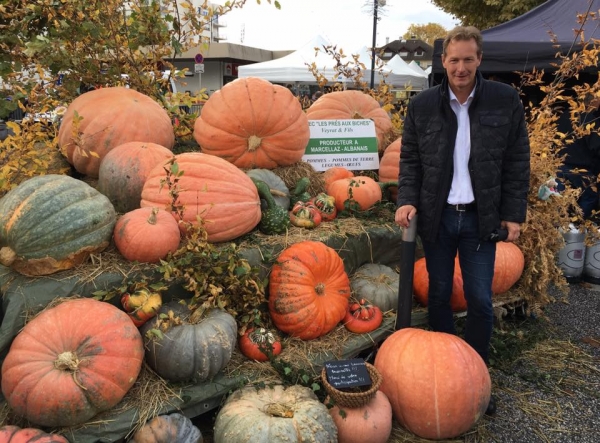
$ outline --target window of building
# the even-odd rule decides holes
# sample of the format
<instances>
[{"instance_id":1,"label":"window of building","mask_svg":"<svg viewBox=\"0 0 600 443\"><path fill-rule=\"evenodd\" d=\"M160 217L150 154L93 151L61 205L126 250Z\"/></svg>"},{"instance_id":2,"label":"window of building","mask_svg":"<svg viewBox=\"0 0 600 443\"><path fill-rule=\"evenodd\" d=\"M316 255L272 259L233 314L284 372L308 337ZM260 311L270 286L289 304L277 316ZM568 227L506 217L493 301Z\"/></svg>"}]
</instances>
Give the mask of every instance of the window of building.
<instances>
[{"instance_id":1,"label":"window of building","mask_svg":"<svg viewBox=\"0 0 600 443\"><path fill-rule=\"evenodd\" d=\"M423 57L424 55L424 51L422 50L417 50L414 52L414 56L417 57Z\"/></svg>"},{"instance_id":2,"label":"window of building","mask_svg":"<svg viewBox=\"0 0 600 443\"><path fill-rule=\"evenodd\" d=\"M408 56L408 51L400 51L398 54L402 57L404 57Z\"/></svg>"}]
</instances>

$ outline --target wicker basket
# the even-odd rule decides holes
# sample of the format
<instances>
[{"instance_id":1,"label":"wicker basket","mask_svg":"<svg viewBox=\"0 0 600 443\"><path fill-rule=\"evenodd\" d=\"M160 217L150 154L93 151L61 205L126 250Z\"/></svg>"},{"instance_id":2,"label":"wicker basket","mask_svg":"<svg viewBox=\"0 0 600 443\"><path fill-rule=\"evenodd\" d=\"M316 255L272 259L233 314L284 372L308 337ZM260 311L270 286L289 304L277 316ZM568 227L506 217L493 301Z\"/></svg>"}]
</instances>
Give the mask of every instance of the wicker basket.
<instances>
[{"instance_id":1,"label":"wicker basket","mask_svg":"<svg viewBox=\"0 0 600 443\"><path fill-rule=\"evenodd\" d=\"M375 396L382 381L382 377L378 370L372 365L366 362L365 363L372 382L370 387L368 390L361 392L346 392L338 390L329 383L327 379L326 369L322 368L321 376L322 382L327 392L338 406L349 408L358 408L363 406L370 402Z\"/></svg>"}]
</instances>

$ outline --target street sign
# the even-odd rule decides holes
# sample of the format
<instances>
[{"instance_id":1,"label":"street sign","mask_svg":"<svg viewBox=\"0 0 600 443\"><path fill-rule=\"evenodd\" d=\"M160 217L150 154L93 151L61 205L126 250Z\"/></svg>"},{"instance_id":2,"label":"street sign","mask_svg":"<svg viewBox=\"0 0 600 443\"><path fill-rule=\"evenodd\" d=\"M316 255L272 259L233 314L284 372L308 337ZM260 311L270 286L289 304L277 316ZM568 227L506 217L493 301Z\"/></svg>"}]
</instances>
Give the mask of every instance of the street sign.
<instances>
[{"instance_id":1,"label":"street sign","mask_svg":"<svg viewBox=\"0 0 600 443\"><path fill-rule=\"evenodd\" d=\"M202 63L196 63L194 66L194 72L197 73L204 73L204 64Z\"/></svg>"},{"instance_id":2,"label":"street sign","mask_svg":"<svg viewBox=\"0 0 600 443\"><path fill-rule=\"evenodd\" d=\"M194 59L195 63L200 64L202 64L204 60L203 54L199 53L195 55Z\"/></svg>"}]
</instances>

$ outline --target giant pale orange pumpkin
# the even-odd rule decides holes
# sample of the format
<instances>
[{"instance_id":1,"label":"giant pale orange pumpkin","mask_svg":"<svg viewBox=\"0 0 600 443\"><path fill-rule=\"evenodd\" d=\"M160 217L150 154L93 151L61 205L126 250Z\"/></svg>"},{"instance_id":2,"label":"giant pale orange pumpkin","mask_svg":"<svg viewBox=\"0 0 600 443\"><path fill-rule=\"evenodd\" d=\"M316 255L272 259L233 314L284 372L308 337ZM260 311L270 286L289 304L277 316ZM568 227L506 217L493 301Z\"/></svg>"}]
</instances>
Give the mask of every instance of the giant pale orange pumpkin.
<instances>
[{"instance_id":1,"label":"giant pale orange pumpkin","mask_svg":"<svg viewBox=\"0 0 600 443\"><path fill-rule=\"evenodd\" d=\"M124 213L140 208L141 193L143 186L150 171L158 164L163 164L174 155L169 149L154 143L134 141L119 145L106 154L100 165L97 189L103 194L108 197L117 212Z\"/></svg>"},{"instance_id":2,"label":"giant pale orange pumpkin","mask_svg":"<svg viewBox=\"0 0 600 443\"><path fill-rule=\"evenodd\" d=\"M367 176L355 176L334 181L328 188L328 194L335 198L335 204L338 211L363 211L371 208L382 199L382 193L380 185L374 180Z\"/></svg>"},{"instance_id":3,"label":"giant pale orange pumpkin","mask_svg":"<svg viewBox=\"0 0 600 443\"><path fill-rule=\"evenodd\" d=\"M250 177L231 163L218 157L202 153L184 153L175 156L175 163L180 174L177 184L173 184L171 189L177 195L175 206L183 206L183 221L195 224L199 215L202 219L210 242L220 242L232 240L254 229L261 219L260 200L257 189ZM158 207L172 211L173 197L166 182L167 173L162 165L158 165L149 174L142 191L141 207Z\"/></svg>"},{"instance_id":4,"label":"giant pale orange pumpkin","mask_svg":"<svg viewBox=\"0 0 600 443\"><path fill-rule=\"evenodd\" d=\"M394 416L402 426L419 437L429 439L444 439L453 438L469 430L484 415L490 399L491 383L489 372L482 358L463 340L455 335L412 328L404 328L390 335L379 348L374 364L382 376L383 380L380 388L390 400Z\"/></svg>"},{"instance_id":5,"label":"giant pale orange pumpkin","mask_svg":"<svg viewBox=\"0 0 600 443\"><path fill-rule=\"evenodd\" d=\"M174 132L170 118L165 109L148 96L134 90L122 87L109 87L86 92L75 99L68 107L64 115L59 129L58 140L61 151L78 172L97 179L99 173L100 163L107 153L115 147L130 141L152 142L170 149L174 146Z\"/></svg>"},{"instance_id":6,"label":"giant pale orange pumpkin","mask_svg":"<svg viewBox=\"0 0 600 443\"><path fill-rule=\"evenodd\" d=\"M108 303L90 299L77 299L66 301L43 312L27 323L14 340L2 365L1 389L8 404L17 414L38 425L52 427L82 424L101 412L109 409L119 403L135 382L139 374L144 356L144 347L141 335L125 312Z\"/></svg>"},{"instance_id":7,"label":"giant pale orange pumpkin","mask_svg":"<svg viewBox=\"0 0 600 443\"><path fill-rule=\"evenodd\" d=\"M345 271L343 261L335 250L318 241L303 241L292 245L281 253L272 268L269 280L269 310L273 321L277 328L293 336L306 340L317 338L330 332L345 316L350 295L350 281Z\"/></svg>"},{"instance_id":8,"label":"giant pale orange pumpkin","mask_svg":"<svg viewBox=\"0 0 600 443\"><path fill-rule=\"evenodd\" d=\"M307 111L307 116L309 120L352 119L369 119L374 121L376 133L378 141L378 150L381 152L386 145L386 141L393 131L393 127L391 119L386 111L380 106L379 102L369 95L357 90L345 90L325 94L313 103Z\"/></svg>"},{"instance_id":9,"label":"giant pale orange pumpkin","mask_svg":"<svg viewBox=\"0 0 600 443\"><path fill-rule=\"evenodd\" d=\"M277 167L291 165L301 160L310 137L310 131L307 118L299 102L289 89L281 86L275 85L264 79L251 77L236 79L211 95L203 107L201 114L195 122L193 135L204 153L218 156L241 168L256 168L273 169Z\"/></svg>"},{"instance_id":10,"label":"giant pale orange pumpkin","mask_svg":"<svg viewBox=\"0 0 600 443\"><path fill-rule=\"evenodd\" d=\"M379 181L383 183L388 182L398 182L400 166L399 167L401 146L401 138L398 138L386 148L380 161L379 172ZM388 188L391 201L395 202L397 197L397 186Z\"/></svg>"}]
</instances>

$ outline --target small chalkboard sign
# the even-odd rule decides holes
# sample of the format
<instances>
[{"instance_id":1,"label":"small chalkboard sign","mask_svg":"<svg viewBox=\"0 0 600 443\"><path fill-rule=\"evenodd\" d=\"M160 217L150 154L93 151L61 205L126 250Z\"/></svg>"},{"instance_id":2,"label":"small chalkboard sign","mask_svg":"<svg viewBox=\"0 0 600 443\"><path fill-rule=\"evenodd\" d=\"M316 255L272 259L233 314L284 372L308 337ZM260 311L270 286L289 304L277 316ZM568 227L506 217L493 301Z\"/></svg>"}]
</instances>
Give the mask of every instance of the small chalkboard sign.
<instances>
[{"instance_id":1,"label":"small chalkboard sign","mask_svg":"<svg viewBox=\"0 0 600 443\"><path fill-rule=\"evenodd\" d=\"M327 381L336 389L352 387L367 386L372 384L371 378L366 366L365 361L359 358L353 359L330 361L324 363L326 371Z\"/></svg>"}]
</instances>

